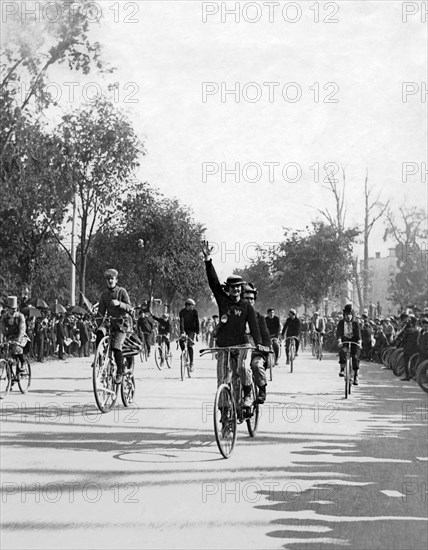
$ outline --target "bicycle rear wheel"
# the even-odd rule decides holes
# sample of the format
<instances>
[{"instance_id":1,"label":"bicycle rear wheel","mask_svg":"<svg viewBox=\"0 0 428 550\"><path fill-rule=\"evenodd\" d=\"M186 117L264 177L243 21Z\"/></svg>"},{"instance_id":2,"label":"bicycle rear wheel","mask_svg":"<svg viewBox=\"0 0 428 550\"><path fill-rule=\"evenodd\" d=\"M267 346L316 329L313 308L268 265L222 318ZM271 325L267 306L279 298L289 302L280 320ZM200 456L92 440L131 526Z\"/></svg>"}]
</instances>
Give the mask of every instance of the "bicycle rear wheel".
<instances>
[{"instance_id":1,"label":"bicycle rear wheel","mask_svg":"<svg viewBox=\"0 0 428 550\"><path fill-rule=\"evenodd\" d=\"M109 336L104 336L97 347L93 369L93 387L95 399L97 406L101 412L105 413L109 411L115 402L117 398L118 387L116 385L114 379L114 370L111 363L112 360L109 356L109 346L110 348Z\"/></svg>"},{"instance_id":2,"label":"bicycle rear wheel","mask_svg":"<svg viewBox=\"0 0 428 550\"><path fill-rule=\"evenodd\" d=\"M252 386L251 395L253 402L251 409L251 416L246 419L247 427L250 436L253 437L255 436L258 428L259 418L259 412L260 414L258 399L258 389L253 382Z\"/></svg>"},{"instance_id":3,"label":"bicycle rear wheel","mask_svg":"<svg viewBox=\"0 0 428 550\"><path fill-rule=\"evenodd\" d=\"M161 347L157 344L155 347L155 353L154 351L155 361L156 365L159 370L162 370L164 366L163 357Z\"/></svg>"},{"instance_id":4,"label":"bicycle rear wheel","mask_svg":"<svg viewBox=\"0 0 428 550\"><path fill-rule=\"evenodd\" d=\"M318 345L317 359L318 357L319 361L321 361L323 357L323 345L321 341L320 341Z\"/></svg>"},{"instance_id":5,"label":"bicycle rear wheel","mask_svg":"<svg viewBox=\"0 0 428 550\"><path fill-rule=\"evenodd\" d=\"M18 385L21 393L25 394L28 390L31 384L31 366L28 357L24 358L23 370L19 371L19 368L17 371L18 381Z\"/></svg>"},{"instance_id":6,"label":"bicycle rear wheel","mask_svg":"<svg viewBox=\"0 0 428 550\"><path fill-rule=\"evenodd\" d=\"M135 393L134 365L134 360L133 356L131 364L125 372L123 378L121 386L121 398L124 406L127 407L133 402Z\"/></svg>"},{"instance_id":7,"label":"bicycle rear wheel","mask_svg":"<svg viewBox=\"0 0 428 550\"><path fill-rule=\"evenodd\" d=\"M167 348L165 343L164 351L164 355L167 367L170 369L172 366L172 354L170 348L168 352Z\"/></svg>"},{"instance_id":8,"label":"bicycle rear wheel","mask_svg":"<svg viewBox=\"0 0 428 550\"><path fill-rule=\"evenodd\" d=\"M221 384L217 390L214 403L214 428L217 445L220 452L224 458L229 458L233 451L235 445L237 432L237 421L235 404L228 384Z\"/></svg>"},{"instance_id":9,"label":"bicycle rear wheel","mask_svg":"<svg viewBox=\"0 0 428 550\"><path fill-rule=\"evenodd\" d=\"M11 377L10 366L7 360L1 358L0 363L0 398L5 398L9 393L11 386Z\"/></svg>"},{"instance_id":10,"label":"bicycle rear wheel","mask_svg":"<svg viewBox=\"0 0 428 550\"><path fill-rule=\"evenodd\" d=\"M293 341L290 345L289 355L290 357L290 372L293 373L294 359L294 343Z\"/></svg>"}]
</instances>

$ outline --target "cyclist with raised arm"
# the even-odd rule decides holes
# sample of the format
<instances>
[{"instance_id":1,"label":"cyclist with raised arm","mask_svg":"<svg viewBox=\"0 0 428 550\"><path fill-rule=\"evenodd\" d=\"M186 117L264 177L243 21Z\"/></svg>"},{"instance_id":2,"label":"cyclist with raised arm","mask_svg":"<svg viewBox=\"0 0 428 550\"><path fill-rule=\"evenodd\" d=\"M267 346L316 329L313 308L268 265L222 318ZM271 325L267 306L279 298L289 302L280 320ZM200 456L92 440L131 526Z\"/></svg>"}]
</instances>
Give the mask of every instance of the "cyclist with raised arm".
<instances>
[{"instance_id":1,"label":"cyclist with raised arm","mask_svg":"<svg viewBox=\"0 0 428 550\"><path fill-rule=\"evenodd\" d=\"M185 307L179 312L180 328L180 332L181 336L179 342L182 352L187 344L187 346L189 357L189 368L192 373L194 369L194 355L193 346L196 338L200 330L199 320L197 310L195 309L196 303L192 298L188 298L185 303Z\"/></svg>"},{"instance_id":2,"label":"cyclist with raised arm","mask_svg":"<svg viewBox=\"0 0 428 550\"><path fill-rule=\"evenodd\" d=\"M274 362L275 366L278 365L279 351L279 337L281 329L281 325L279 317L275 315L275 312L274 308L269 308L267 311L267 315L265 319L268 330L270 334L271 341L271 345L274 353Z\"/></svg>"},{"instance_id":3,"label":"cyclist with raised arm","mask_svg":"<svg viewBox=\"0 0 428 550\"><path fill-rule=\"evenodd\" d=\"M296 314L296 309L290 309L288 317L285 322L282 330L281 335L284 340L285 337L286 364L290 364L289 355L290 344L291 342L290 337L296 337L295 343L296 357L298 356L300 327L300 321Z\"/></svg>"},{"instance_id":4,"label":"cyclist with raised arm","mask_svg":"<svg viewBox=\"0 0 428 550\"><path fill-rule=\"evenodd\" d=\"M352 359L352 366L354 373L353 385L358 385L359 360L360 354L360 348L362 343L361 330L359 322L354 317L354 312L351 304L347 304L343 310L343 318L338 323L336 331L337 342L339 349L339 359L340 369L339 376L344 377L344 371L346 363L346 342L353 342L360 346L350 345L351 349L350 351Z\"/></svg>"},{"instance_id":5,"label":"cyclist with raised arm","mask_svg":"<svg viewBox=\"0 0 428 550\"><path fill-rule=\"evenodd\" d=\"M251 367L254 377L255 383L259 390L258 401L262 405L266 399L267 381L266 372L269 351L254 350L251 355ZM256 316L258 323L263 346L270 350L271 344L271 338L267 327L265 318L260 313L256 311ZM254 307L257 299L258 291L250 282L243 287L243 299ZM253 346L254 344L251 337L250 336L250 342Z\"/></svg>"},{"instance_id":6,"label":"cyclist with raised arm","mask_svg":"<svg viewBox=\"0 0 428 550\"><path fill-rule=\"evenodd\" d=\"M2 326L0 332L0 337L1 339L5 338L11 344L11 355L19 360L18 369L20 371L24 371L24 349L29 341L29 339L26 333L26 323L24 315L18 309L17 296L7 296L6 313L2 318ZM15 372L17 378L18 376L19 372Z\"/></svg>"},{"instance_id":7,"label":"cyclist with raised arm","mask_svg":"<svg viewBox=\"0 0 428 550\"><path fill-rule=\"evenodd\" d=\"M131 305L128 293L125 288L118 286L118 271L115 269L107 269L104 274L107 289L103 291L99 299L98 314L102 317L111 316L112 340L112 349L117 368L116 379L117 384L121 383L123 379L123 354L122 350L125 339L128 332L132 332L133 324L131 313L133 309ZM106 331L103 318L99 322L96 337L96 349L101 339L106 335Z\"/></svg>"},{"instance_id":8,"label":"cyclist with raised arm","mask_svg":"<svg viewBox=\"0 0 428 550\"><path fill-rule=\"evenodd\" d=\"M222 286L213 266L211 256L212 249L207 241L203 241L202 246L208 282L218 306L220 319L216 335L218 347L242 347L242 350L233 350L230 355L230 362L233 375L240 377L244 393L244 407L251 407L252 403L251 393L252 375L250 365L246 366L245 361L247 342L246 325L248 325L255 344L261 351L265 350L262 344L259 328L254 308L247 301L241 300L242 288L245 282L239 275L230 275ZM217 382L219 386L227 380L228 374L226 370L228 353L220 350L217 354Z\"/></svg>"},{"instance_id":9,"label":"cyclist with raised arm","mask_svg":"<svg viewBox=\"0 0 428 550\"><path fill-rule=\"evenodd\" d=\"M162 315L162 317L158 317L153 314L151 314L153 318L158 324L158 329L157 342L160 346L164 341L166 345L166 352L168 356L170 352L170 337L172 329L172 325L169 318L169 314L165 312ZM161 357L161 363L164 363L166 357Z\"/></svg>"}]
</instances>

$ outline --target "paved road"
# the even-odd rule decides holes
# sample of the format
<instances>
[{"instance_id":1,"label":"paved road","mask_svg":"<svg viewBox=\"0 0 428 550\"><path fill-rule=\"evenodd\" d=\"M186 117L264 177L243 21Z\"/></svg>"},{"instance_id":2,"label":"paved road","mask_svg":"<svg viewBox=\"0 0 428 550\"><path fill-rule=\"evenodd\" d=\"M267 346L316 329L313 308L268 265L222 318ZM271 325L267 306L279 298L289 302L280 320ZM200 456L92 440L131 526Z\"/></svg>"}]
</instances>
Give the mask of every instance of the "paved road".
<instances>
[{"instance_id":1,"label":"paved road","mask_svg":"<svg viewBox=\"0 0 428 550\"><path fill-rule=\"evenodd\" d=\"M209 358L199 359L193 379L180 382L177 361L171 370L159 372L151 361L143 365L137 360L137 408L125 409L119 404L108 414L101 415L94 405L89 358L34 364L34 379L30 394L22 396L16 390L0 403L2 424L1 477L2 501L1 548L78 548L211 549L215 548L358 549L422 549L427 548L427 397L414 382L402 382L378 365L363 365L360 385L346 401L336 359L332 354L319 363L306 352L299 357L293 375L284 364L275 368L256 439L249 438L244 425L240 426L235 453L227 461L220 456L213 437L212 406L215 388L215 363Z\"/></svg>"}]
</instances>

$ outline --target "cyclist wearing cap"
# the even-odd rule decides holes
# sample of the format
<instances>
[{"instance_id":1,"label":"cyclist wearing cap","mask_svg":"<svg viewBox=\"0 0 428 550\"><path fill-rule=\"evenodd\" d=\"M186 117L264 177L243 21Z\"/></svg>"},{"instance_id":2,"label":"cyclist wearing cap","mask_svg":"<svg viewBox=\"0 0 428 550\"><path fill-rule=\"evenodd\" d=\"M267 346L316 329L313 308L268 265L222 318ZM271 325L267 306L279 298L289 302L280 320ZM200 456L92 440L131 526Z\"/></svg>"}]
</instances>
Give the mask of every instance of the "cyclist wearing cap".
<instances>
[{"instance_id":1,"label":"cyclist wearing cap","mask_svg":"<svg viewBox=\"0 0 428 550\"><path fill-rule=\"evenodd\" d=\"M323 338L325 331L325 324L324 319L320 316L318 311L314 312L314 313L310 323L311 335L311 343L313 344L315 340L315 333L318 333L319 342L321 343L323 342Z\"/></svg>"},{"instance_id":2,"label":"cyclist wearing cap","mask_svg":"<svg viewBox=\"0 0 428 550\"><path fill-rule=\"evenodd\" d=\"M266 370L269 352L267 351L254 350L251 355L251 367L254 377L255 383L259 390L258 401L262 404L265 402L266 398L267 383ZM271 344L271 338L267 327L265 318L260 313L256 311L256 316L258 323L263 346L270 350ZM243 286L243 299L249 303L254 307L258 293L256 288L250 283ZM252 338L250 338L250 343L254 344Z\"/></svg>"},{"instance_id":3,"label":"cyclist wearing cap","mask_svg":"<svg viewBox=\"0 0 428 550\"><path fill-rule=\"evenodd\" d=\"M298 356L299 343L300 325L300 321L297 316L295 309L290 309L288 317L283 327L281 334L282 338L296 337L295 343L296 357ZM286 339L285 349L286 351L286 364L290 364L289 357L289 350L291 341L290 339Z\"/></svg>"},{"instance_id":4,"label":"cyclist wearing cap","mask_svg":"<svg viewBox=\"0 0 428 550\"><path fill-rule=\"evenodd\" d=\"M123 356L122 349L126 336L127 332L132 332L133 324L131 314L133 308L131 307L129 296L126 289L117 285L118 279L118 272L114 269L107 269L104 274L107 287L100 296L98 308L98 314L103 317L107 315L111 317L112 339L112 348L114 357L117 367L116 383L121 383L123 376ZM101 320L98 327L96 338L96 347L106 333L105 327L103 325L103 320Z\"/></svg>"},{"instance_id":5,"label":"cyclist wearing cap","mask_svg":"<svg viewBox=\"0 0 428 550\"><path fill-rule=\"evenodd\" d=\"M346 346L344 349L345 342L354 342L361 346L362 342L360 323L354 318L354 312L351 304L347 304L343 311L343 319L340 320L337 326L336 332L337 342L339 349L339 359L340 369L339 376L344 377L344 370L346 363ZM353 384L358 385L359 358L360 354L360 348L356 346L350 345L351 349L352 365L354 373L354 379Z\"/></svg>"},{"instance_id":6,"label":"cyclist wearing cap","mask_svg":"<svg viewBox=\"0 0 428 550\"><path fill-rule=\"evenodd\" d=\"M281 329L281 325L279 317L275 315L275 311L272 307L267 310L267 315L265 318L267 327L269 331L271 340L271 344L273 349L274 355L275 365L278 365L279 349L279 342L278 342Z\"/></svg>"},{"instance_id":7,"label":"cyclist wearing cap","mask_svg":"<svg viewBox=\"0 0 428 550\"><path fill-rule=\"evenodd\" d=\"M230 361L233 375L240 377L244 392L244 405L249 408L252 404L251 393L252 375L250 366L245 366L245 360L247 343L246 324L248 323L255 345L264 351L262 344L258 323L254 309L248 302L241 300L242 287L245 281L239 276L235 275L229 276L223 287L220 283L212 262L211 256L212 248L206 240L202 245L202 250L204 257L207 276L209 285L213 293L218 306L220 318L216 336L218 347L242 347L242 350L233 350L230 355ZM226 370L228 353L219 351L217 355L217 382L219 387L228 378Z\"/></svg>"},{"instance_id":8,"label":"cyclist wearing cap","mask_svg":"<svg viewBox=\"0 0 428 550\"><path fill-rule=\"evenodd\" d=\"M171 322L169 318L169 314L165 312L162 317L158 317L152 314L153 319L158 322L158 329L157 342L159 345L163 342L166 342L167 354L171 353L170 352L170 336L172 329ZM162 364L164 359L162 357Z\"/></svg>"},{"instance_id":9,"label":"cyclist wearing cap","mask_svg":"<svg viewBox=\"0 0 428 550\"><path fill-rule=\"evenodd\" d=\"M18 311L17 296L9 296L5 307L6 313L1 320L0 341L3 341L3 338L10 342L11 355L19 359L19 364L18 369L22 371L24 368L24 350L27 346L29 339L26 333L26 323L24 315Z\"/></svg>"},{"instance_id":10,"label":"cyclist wearing cap","mask_svg":"<svg viewBox=\"0 0 428 550\"><path fill-rule=\"evenodd\" d=\"M188 298L185 303L185 308L179 311L180 331L181 336L179 342L181 350L183 351L185 347L185 336L188 335L187 343L190 365L190 371L193 371L194 365L194 356L193 347L195 340L195 336L198 335L200 330L198 314L195 308L196 303L192 298Z\"/></svg>"}]
</instances>

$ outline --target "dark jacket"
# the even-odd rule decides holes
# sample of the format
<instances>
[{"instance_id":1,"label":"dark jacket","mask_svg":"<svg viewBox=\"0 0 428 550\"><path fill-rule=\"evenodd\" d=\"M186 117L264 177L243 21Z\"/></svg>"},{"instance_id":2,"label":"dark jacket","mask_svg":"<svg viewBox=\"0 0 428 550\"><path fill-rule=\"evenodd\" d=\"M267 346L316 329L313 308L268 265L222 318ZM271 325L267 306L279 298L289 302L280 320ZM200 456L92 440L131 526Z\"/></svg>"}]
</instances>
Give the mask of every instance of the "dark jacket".
<instances>
[{"instance_id":1,"label":"dark jacket","mask_svg":"<svg viewBox=\"0 0 428 550\"><path fill-rule=\"evenodd\" d=\"M137 327L138 331L143 333L150 334L153 332L153 322L147 317L139 317L137 323Z\"/></svg>"},{"instance_id":2,"label":"dark jacket","mask_svg":"<svg viewBox=\"0 0 428 550\"><path fill-rule=\"evenodd\" d=\"M403 350L405 355L411 355L418 352L418 341L419 331L417 327L413 326L414 327L407 327L404 329L402 343Z\"/></svg>"},{"instance_id":3,"label":"dark jacket","mask_svg":"<svg viewBox=\"0 0 428 550\"><path fill-rule=\"evenodd\" d=\"M278 316L274 316L273 319L266 315L265 319L268 331L269 331L271 339L272 338L279 338L279 334L281 329L280 322L280 320Z\"/></svg>"},{"instance_id":4,"label":"dark jacket","mask_svg":"<svg viewBox=\"0 0 428 550\"><path fill-rule=\"evenodd\" d=\"M247 343L246 328L246 323L248 323L250 329L250 333L256 346L262 343L259 326L254 308L249 304L242 300L235 302L223 289L219 281L211 260L205 262L208 281L211 289L213 293L219 309L220 322L217 328L217 346L222 347L244 345Z\"/></svg>"},{"instance_id":5,"label":"dark jacket","mask_svg":"<svg viewBox=\"0 0 428 550\"><path fill-rule=\"evenodd\" d=\"M198 314L195 309L191 310L184 308L179 312L180 326L180 330L182 334L192 332L199 334L200 331Z\"/></svg>"},{"instance_id":6,"label":"dark jacket","mask_svg":"<svg viewBox=\"0 0 428 550\"><path fill-rule=\"evenodd\" d=\"M158 323L158 334L161 335L170 334L172 329L172 326L170 320L159 317L156 316L152 314L153 319L155 319Z\"/></svg>"},{"instance_id":7,"label":"dark jacket","mask_svg":"<svg viewBox=\"0 0 428 550\"><path fill-rule=\"evenodd\" d=\"M419 351L421 360L423 360L428 359L428 330L422 330L419 334Z\"/></svg>"},{"instance_id":8,"label":"dark jacket","mask_svg":"<svg viewBox=\"0 0 428 550\"><path fill-rule=\"evenodd\" d=\"M345 337L344 334L345 323L344 318L338 322L336 331L336 335L337 339L343 342L351 341L353 342L357 342L362 340L360 326L358 322L354 320L351 321L352 325L352 337Z\"/></svg>"},{"instance_id":9,"label":"dark jacket","mask_svg":"<svg viewBox=\"0 0 428 550\"><path fill-rule=\"evenodd\" d=\"M289 316L284 324L281 335L284 337L285 332L287 332L287 337L289 337L293 336L298 337L300 332L300 321L297 317L291 318Z\"/></svg>"}]
</instances>

